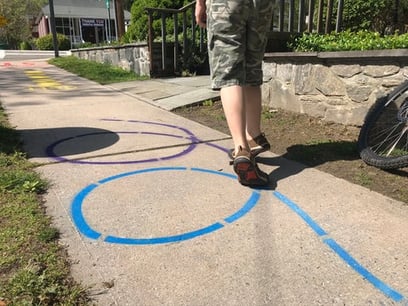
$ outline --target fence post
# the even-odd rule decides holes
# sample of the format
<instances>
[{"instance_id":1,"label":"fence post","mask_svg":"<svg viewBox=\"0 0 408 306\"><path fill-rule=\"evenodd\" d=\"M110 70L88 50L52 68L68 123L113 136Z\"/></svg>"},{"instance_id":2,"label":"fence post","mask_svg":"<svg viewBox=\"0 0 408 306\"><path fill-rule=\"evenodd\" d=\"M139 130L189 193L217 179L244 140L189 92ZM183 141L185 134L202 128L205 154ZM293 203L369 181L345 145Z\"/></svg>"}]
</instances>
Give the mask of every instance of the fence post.
<instances>
[{"instance_id":1,"label":"fence post","mask_svg":"<svg viewBox=\"0 0 408 306\"><path fill-rule=\"evenodd\" d=\"M318 14L317 31L319 34L323 32L323 14L324 0L319 0Z\"/></svg>"},{"instance_id":2,"label":"fence post","mask_svg":"<svg viewBox=\"0 0 408 306\"><path fill-rule=\"evenodd\" d=\"M293 32L294 24L294 17L295 7L294 0L290 0L289 3L289 13L288 28L288 32Z\"/></svg>"},{"instance_id":3,"label":"fence post","mask_svg":"<svg viewBox=\"0 0 408 306\"><path fill-rule=\"evenodd\" d=\"M165 72L166 64L166 34L167 36L166 29L166 25L165 21L166 17L164 12L162 12L161 15L161 19L162 23L161 26L162 44L162 68Z\"/></svg>"},{"instance_id":4,"label":"fence post","mask_svg":"<svg viewBox=\"0 0 408 306\"><path fill-rule=\"evenodd\" d=\"M302 33L305 27L305 0L299 0L299 13L298 28L298 32Z\"/></svg>"},{"instance_id":5,"label":"fence post","mask_svg":"<svg viewBox=\"0 0 408 306\"><path fill-rule=\"evenodd\" d=\"M177 73L178 70L178 49L179 45L178 40L178 14L176 13L173 14L174 22L174 34L175 38L174 45L174 68Z\"/></svg>"},{"instance_id":6,"label":"fence post","mask_svg":"<svg viewBox=\"0 0 408 306\"><path fill-rule=\"evenodd\" d=\"M187 18L186 13L187 12L183 11L183 62L185 63L187 59L186 51L187 49Z\"/></svg>"},{"instance_id":7,"label":"fence post","mask_svg":"<svg viewBox=\"0 0 408 306\"><path fill-rule=\"evenodd\" d=\"M204 29L200 27L200 52L201 54L204 50L204 33L205 35Z\"/></svg>"},{"instance_id":8,"label":"fence post","mask_svg":"<svg viewBox=\"0 0 408 306\"><path fill-rule=\"evenodd\" d=\"M279 15L279 31L282 32L284 31L284 15L285 11L284 7L285 3L285 0L280 0Z\"/></svg>"},{"instance_id":9,"label":"fence post","mask_svg":"<svg viewBox=\"0 0 408 306\"><path fill-rule=\"evenodd\" d=\"M338 0L338 7L337 16L336 27L336 31L338 34L341 30L342 26L343 12L344 4L344 0Z\"/></svg>"},{"instance_id":10,"label":"fence post","mask_svg":"<svg viewBox=\"0 0 408 306\"><path fill-rule=\"evenodd\" d=\"M153 43L154 39L153 28L153 19L152 12L151 10L147 10L148 12L148 38L149 52L150 70L150 74L152 74L154 70L153 67Z\"/></svg>"},{"instance_id":11,"label":"fence post","mask_svg":"<svg viewBox=\"0 0 408 306\"><path fill-rule=\"evenodd\" d=\"M328 0L327 8L326 23L325 34L329 34L331 31L331 19L333 11L333 0Z\"/></svg>"},{"instance_id":12,"label":"fence post","mask_svg":"<svg viewBox=\"0 0 408 306\"><path fill-rule=\"evenodd\" d=\"M195 29L196 25L196 21L194 17L195 15L195 6L192 6L192 36L192 44L194 47L195 49L196 43L196 31Z\"/></svg>"},{"instance_id":13,"label":"fence post","mask_svg":"<svg viewBox=\"0 0 408 306\"><path fill-rule=\"evenodd\" d=\"M313 0L309 0L308 15L308 32L311 33L312 33L313 29L313 19L314 13L315 1Z\"/></svg>"}]
</instances>

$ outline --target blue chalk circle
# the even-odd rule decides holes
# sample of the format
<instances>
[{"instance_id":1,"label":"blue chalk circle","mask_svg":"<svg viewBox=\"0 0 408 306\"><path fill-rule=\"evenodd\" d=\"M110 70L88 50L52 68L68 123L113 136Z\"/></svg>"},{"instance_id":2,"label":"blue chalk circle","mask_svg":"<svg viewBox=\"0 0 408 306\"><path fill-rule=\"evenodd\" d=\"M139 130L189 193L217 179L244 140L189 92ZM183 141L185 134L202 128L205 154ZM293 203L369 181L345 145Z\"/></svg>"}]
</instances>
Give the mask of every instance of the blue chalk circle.
<instances>
[{"instance_id":1,"label":"blue chalk circle","mask_svg":"<svg viewBox=\"0 0 408 306\"><path fill-rule=\"evenodd\" d=\"M231 179L236 180L236 176L232 174L211 170L199 168L173 167L161 167L157 168L151 168L122 173L102 179L96 183L88 185L84 188L75 196L71 206L71 213L73 221L81 234L90 239L98 240L103 236L103 241L110 243L126 245L145 245L166 244L180 242L192 239L214 232L223 228L227 224L232 224L247 214L258 202L260 198L260 190L253 190L250 196L243 206L231 215L215 223L205 227L192 231L176 235L148 238L119 237L112 235L104 235L91 227L87 222L83 214L82 207L85 199L100 186L111 182L117 180L144 173L167 171L190 171L210 174L222 176Z\"/></svg>"}]
</instances>

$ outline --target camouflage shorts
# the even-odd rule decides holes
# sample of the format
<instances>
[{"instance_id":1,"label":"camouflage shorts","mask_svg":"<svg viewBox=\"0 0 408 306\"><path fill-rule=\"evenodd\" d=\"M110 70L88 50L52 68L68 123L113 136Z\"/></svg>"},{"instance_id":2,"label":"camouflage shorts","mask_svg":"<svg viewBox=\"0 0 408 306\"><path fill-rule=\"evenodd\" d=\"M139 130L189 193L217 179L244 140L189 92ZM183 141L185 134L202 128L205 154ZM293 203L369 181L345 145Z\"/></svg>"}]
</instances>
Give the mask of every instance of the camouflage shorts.
<instances>
[{"instance_id":1,"label":"camouflage shorts","mask_svg":"<svg viewBox=\"0 0 408 306\"><path fill-rule=\"evenodd\" d=\"M208 46L212 85L213 90L228 86L235 85L249 85L256 86L262 84L262 64L267 38L267 33L269 30L272 17L272 8L274 4L274 0L207 0L207 14Z\"/></svg>"}]
</instances>

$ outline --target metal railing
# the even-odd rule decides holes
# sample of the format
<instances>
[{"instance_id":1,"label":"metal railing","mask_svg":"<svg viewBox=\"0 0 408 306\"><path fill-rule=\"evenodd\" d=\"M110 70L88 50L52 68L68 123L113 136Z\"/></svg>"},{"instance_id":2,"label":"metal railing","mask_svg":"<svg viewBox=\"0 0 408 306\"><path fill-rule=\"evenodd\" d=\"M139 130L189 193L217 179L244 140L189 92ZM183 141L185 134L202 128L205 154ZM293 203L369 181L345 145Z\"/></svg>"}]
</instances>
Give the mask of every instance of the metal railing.
<instances>
[{"instance_id":1,"label":"metal railing","mask_svg":"<svg viewBox=\"0 0 408 306\"><path fill-rule=\"evenodd\" d=\"M169 70L168 53L170 52L167 40L168 29L166 27L166 22L168 18L172 18L173 22L174 45L171 46L173 49L172 69L176 72L180 71L181 65L181 61L185 63L191 55L191 45L198 45L198 52L202 53L208 50L205 41L205 30L201 29L197 30L194 14L196 1L194 1L189 4L179 9L157 8L146 7L148 18L148 41L151 59L152 64L154 60L153 50L156 40L161 42L161 66L162 72ZM285 33L298 33L307 32L330 33L335 23L335 32L340 32L342 28L342 15L344 4L344 0L276 0L276 5L274 11L272 22L272 32ZM155 18L161 19L161 30L159 36L154 32L153 23ZM179 29L182 28L182 44L179 40ZM179 18L182 18L182 26L179 25ZM191 33L191 40L188 39L188 33ZM337 7L333 6L337 3ZM337 12L334 17L334 12Z\"/></svg>"},{"instance_id":2,"label":"metal railing","mask_svg":"<svg viewBox=\"0 0 408 306\"><path fill-rule=\"evenodd\" d=\"M342 16L344 5L344 0L282 0L278 0L277 14L274 13L273 27L273 31L283 32L298 33L306 32L329 33L333 31L333 25L335 19L335 31L340 33L342 26ZM337 1L336 16L333 15L335 2ZM295 28L295 22L297 25Z\"/></svg>"},{"instance_id":3,"label":"metal railing","mask_svg":"<svg viewBox=\"0 0 408 306\"><path fill-rule=\"evenodd\" d=\"M182 58L184 63L185 63L190 55L188 53L192 46L197 45L200 53L206 52L205 35L205 30L200 28L197 37L196 24L194 16L196 2L195 1L179 9L157 8L146 8L148 15L148 39L149 49L153 51L153 45L156 38L153 27L154 15L159 15L161 20L161 31L159 39L161 43L161 52L162 70L165 71L167 66L167 52L168 52L166 23L167 18L173 18L174 47L173 45L173 68L176 73L180 70L180 58ZM180 29L179 21L180 15L182 19L182 23L181 27L182 31L182 44L179 40L179 27ZM188 38L189 33L191 34L191 42ZM189 16L191 20L191 25L189 22Z\"/></svg>"}]
</instances>

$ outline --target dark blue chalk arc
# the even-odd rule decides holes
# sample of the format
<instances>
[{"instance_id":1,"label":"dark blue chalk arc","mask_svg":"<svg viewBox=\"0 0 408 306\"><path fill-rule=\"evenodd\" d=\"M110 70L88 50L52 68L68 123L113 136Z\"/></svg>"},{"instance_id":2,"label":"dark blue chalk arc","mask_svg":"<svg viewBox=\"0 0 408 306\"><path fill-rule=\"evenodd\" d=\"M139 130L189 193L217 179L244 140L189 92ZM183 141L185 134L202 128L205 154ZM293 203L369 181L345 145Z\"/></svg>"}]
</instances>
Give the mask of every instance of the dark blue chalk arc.
<instances>
[{"instance_id":1,"label":"dark blue chalk arc","mask_svg":"<svg viewBox=\"0 0 408 306\"><path fill-rule=\"evenodd\" d=\"M94 184L89 185L80 191L75 197L71 206L71 211L73 222L81 233L85 236L91 239L99 239L102 235L88 224L82 212L82 206L86 197L98 187L109 182L131 176L149 172L172 171L187 171L187 170L223 176L229 178L236 180L236 176L232 174L211 170L199 168L193 168L189 169L185 167L161 167L159 168L151 168L122 173L101 180ZM135 245L143 245L162 244L179 242L195 238L215 231L223 228L225 223L231 224L244 216L258 203L260 196L260 190L253 190L249 198L240 209L229 216L213 224L197 230L176 235L151 238L131 238L108 235L104 238L105 242L120 244Z\"/></svg>"}]
</instances>

